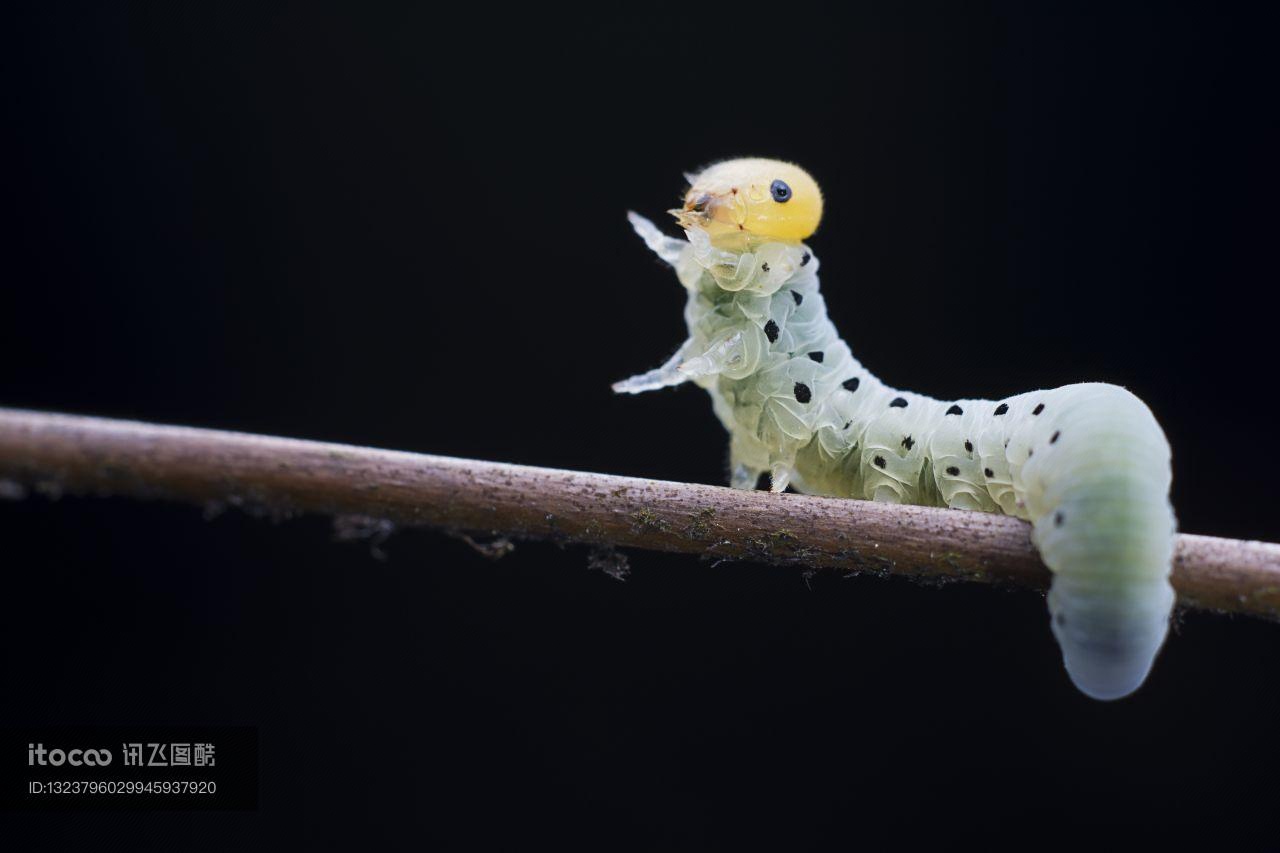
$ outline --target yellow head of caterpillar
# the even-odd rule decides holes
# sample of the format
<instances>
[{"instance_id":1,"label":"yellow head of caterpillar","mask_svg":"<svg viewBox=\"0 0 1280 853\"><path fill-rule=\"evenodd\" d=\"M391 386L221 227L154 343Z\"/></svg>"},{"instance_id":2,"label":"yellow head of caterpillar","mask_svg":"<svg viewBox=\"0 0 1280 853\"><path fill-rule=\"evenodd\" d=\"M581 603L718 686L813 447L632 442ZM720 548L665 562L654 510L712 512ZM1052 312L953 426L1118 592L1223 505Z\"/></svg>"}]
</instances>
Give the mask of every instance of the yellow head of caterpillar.
<instances>
[{"instance_id":1,"label":"yellow head of caterpillar","mask_svg":"<svg viewBox=\"0 0 1280 853\"><path fill-rule=\"evenodd\" d=\"M721 162L709 167L693 178L682 207L671 211L683 228L702 227L718 245L771 241L799 242L811 236L819 225L823 208L822 194L816 182L806 171L792 164L764 158L745 158Z\"/></svg>"}]
</instances>

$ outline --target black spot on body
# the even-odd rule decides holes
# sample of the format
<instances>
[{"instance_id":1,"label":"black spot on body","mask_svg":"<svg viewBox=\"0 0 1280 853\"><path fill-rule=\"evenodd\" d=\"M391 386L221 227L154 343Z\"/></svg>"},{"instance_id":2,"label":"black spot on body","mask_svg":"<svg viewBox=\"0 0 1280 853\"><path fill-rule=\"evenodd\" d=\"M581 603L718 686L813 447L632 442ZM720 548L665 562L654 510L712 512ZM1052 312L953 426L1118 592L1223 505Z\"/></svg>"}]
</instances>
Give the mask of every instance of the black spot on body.
<instances>
[{"instance_id":1,"label":"black spot on body","mask_svg":"<svg viewBox=\"0 0 1280 853\"><path fill-rule=\"evenodd\" d=\"M777 341L780 331L778 326L775 321L769 320L764 327L764 331L769 342L773 343Z\"/></svg>"},{"instance_id":2,"label":"black spot on body","mask_svg":"<svg viewBox=\"0 0 1280 853\"><path fill-rule=\"evenodd\" d=\"M824 359L824 352L820 351L816 351L808 353L808 357L813 361L817 363L823 363Z\"/></svg>"},{"instance_id":3,"label":"black spot on body","mask_svg":"<svg viewBox=\"0 0 1280 853\"><path fill-rule=\"evenodd\" d=\"M950 466L946 468L946 473L951 476L958 476L960 472L958 467L954 466Z\"/></svg>"},{"instance_id":4,"label":"black spot on body","mask_svg":"<svg viewBox=\"0 0 1280 853\"><path fill-rule=\"evenodd\" d=\"M891 408L904 408L908 406L908 401L904 398L900 397L896 397L889 404Z\"/></svg>"},{"instance_id":5,"label":"black spot on body","mask_svg":"<svg viewBox=\"0 0 1280 853\"><path fill-rule=\"evenodd\" d=\"M954 404L948 408L945 414L948 415L963 415L963 409L958 405Z\"/></svg>"},{"instance_id":6,"label":"black spot on body","mask_svg":"<svg viewBox=\"0 0 1280 853\"><path fill-rule=\"evenodd\" d=\"M806 404L810 402L811 398L811 389L804 383L798 382L794 384L793 393L796 400L801 403Z\"/></svg>"},{"instance_id":7,"label":"black spot on body","mask_svg":"<svg viewBox=\"0 0 1280 853\"><path fill-rule=\"evenodd\" d=\"M886 462L883 456L877 455L874 459L874 464L878 467L882 469L886 467Z\"/></svg>"},{"instance_id":8,"label":"black spot on body","mask_svg":"<svg viewBox=\"0 0 1280 853\"><path fill-rule=\"evenodd\" d=\"M1032 414L1034 415L1038 415L1044 410L1045 406L1042 402L1033 409Z\"/></svg>"},{"instance_id":9,"label":"black spot on body","mask_svg":"<svg viewBox=\"0 0 1280 853\"><path fill-rule=\"evenodd\" d=\"M1052 444L1056 443L1060 436L1060 431L1056 431L1051 437L1049 443Z\"/></svg>"},{"instance_id":10,"label":"black spot on body","mask_svg":"<svg viewBox=\"0 0 1280 853\"><path fill-rule=\"evenodd\" d=\"M906 447L909 451L914 445L914 440L912 436L908 435L903 438L902 442L902 446Z\"/></svg>"},{"instance_id":11,"label":"black spot on body","mask_svg":"<svg viewBox=\"0 0 1280 853\"><path fill-rule=\"evenodd\" d=\"M1004 403L1000 403L994 411L994 416L1001 416L1007 413L1008 409L1008 405Z\"/></svg>"},{"instance_id":12,"label":"black spot on body","mask_svg":"<svg viewBox=\"0 0 1280 853\"><path fill-rule=\"evenodd\" d=\"M1064 522L1064 515L1061 511L1057 511L1054 516L1054 525L1060 527Z\"/></svg>"},{"instance_id":13,"label":"black spot on body","mask_svg":"<svg viewBox=\"0 0 1280 853\"><path fill-rule=\"evenodd\" d=\"M803 301L803 294L793 290L791 293L793 299L796 306L800 306Z\"/></svg>"},{"instance_id":14,"label":"black spot on body","mask_svg":"<svg viewBox=\"0 0 1280 853\"><path fill-rule=\"evenodd\" d=\"M764 262L761 267L762 271L766 273L770 271L770 267L768 263Z\"/></svg>"},{"instance_id":15,"label":"black spot on body","mask_svg":"<svg viewBox=\"0 0 1280 853\"><path fill-rule=\"evenodd\" d=\"M992 469L988 468L984 468L983 472L985 477L989 479L994 477L994 473Z\"/></svg>"},{"instance_id":16,"label":"black spot on body","mask_svg":"<svg viewBox=\"0 0 1280 853\"><path fill-rule=\"evenodd\" d=\"M964 443L964 447L966 451L972 453L973 451L973 446L971 441L967 440Z\"/></svg>"},{"instance_id":17,"label":"black spot on body","mask_svg":"<svg viewBox=\"0 0 1280 853\"><path fill-rule=\"evenodd\" d=\"M846 421L846 422L843 427L844 431L845 430L849 429L852 423L851 419L850 421Z\"/></svg>"},{"instance_id":18,"label":"black spot on body","mask_svg":"<svg viewBox=\"0 0 1280 853\"><path fill-rule=\"evenodd\" d=\"M807 251L805 251L802 256L800 263L800 266L805 266L811 259L811 254Z\"/></svg>"},{"instance_id":19,"label":"black spot on body","mask_svg":"<svg viewBox=\"0 0 1280 853\"><path fill-rule=\"evenodd\" d=\"M860 383L860 379L856 377L845 380L842 384L842 386L846 391L855 392L858 388Z\"/></svg>"}]
</instances>

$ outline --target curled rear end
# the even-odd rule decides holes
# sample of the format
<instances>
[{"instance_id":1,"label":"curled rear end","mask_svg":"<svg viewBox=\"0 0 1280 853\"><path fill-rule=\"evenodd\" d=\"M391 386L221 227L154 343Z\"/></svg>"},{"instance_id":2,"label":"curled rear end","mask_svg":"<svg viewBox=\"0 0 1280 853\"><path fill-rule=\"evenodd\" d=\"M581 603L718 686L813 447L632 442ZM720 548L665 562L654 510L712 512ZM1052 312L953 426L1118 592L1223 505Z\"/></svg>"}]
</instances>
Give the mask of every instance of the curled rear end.
<instances>
[{"instance_id":1,"label":"curled rear end","mask_svg":"<svg viewBox=\"0 0 1280 853\"><path fill-rule=\"evenodd\" d=\"M1073 385L1027 398L1042 408L1019 441L1010 442L1010 456L1025 456L1018 475L1027 513L1034 525L1033 539L1054 576L1048 600L1052 629L1073 683L1090 697L1106 700L1122 698L1136 690L1144 681L1165 638L1175 597L1170 581L1176 521L1169 500L1171 474L1169 445L1147 406L1125 389L1107 384Z\"/></svg>"}]
</instances>

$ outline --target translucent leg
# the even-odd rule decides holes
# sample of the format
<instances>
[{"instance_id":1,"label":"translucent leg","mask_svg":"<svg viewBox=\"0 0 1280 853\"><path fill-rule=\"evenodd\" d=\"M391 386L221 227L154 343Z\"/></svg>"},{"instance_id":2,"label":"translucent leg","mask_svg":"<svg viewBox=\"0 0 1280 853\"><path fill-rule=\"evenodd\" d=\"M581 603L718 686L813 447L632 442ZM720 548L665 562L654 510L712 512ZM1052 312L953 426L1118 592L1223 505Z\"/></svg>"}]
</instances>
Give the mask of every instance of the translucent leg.
<instances>
[{"instance_id":1,"label":"translucent leg","mask_svg":"<svg viewBox=\"0 0 1280 853\"><path fill-rule=\"evenodd\" d=\"M755 448L738 433L731 437L729 454L730 468L730 486L735 489L754 490L762 473L765 469L766 459L761 448Z\"/></svg>"},{"instance_id":2,"label":"translucent leg","mask_svg":"<svg viewBox=\"0 0 1280 853\"><path fill-rule=\"evenodd\" d=\"M624 393L635 394L681 384L694 378L678 368L686 360L690 342L686 342L669 360L660 367L615 383L611 386L614 393Z\"/></svg>"},{"instance_id":3,"label":"translucent leg","mask_svg":"<svg viewBox=\"0 0 1280 853\"><path fill-rule=\"evenodd\" d=\"M899 491L887 484L883 484L876 487L873 496L873 501L880 502L898 504L902 503L902 496Z\"/></svg>"},{"instance_id":4,"label":"translucent leg","mask_svg":"<svg viewBox=\"0 0 1280 853\"><path fill-rule=\"evenodd\" d=\"M753 490L755 487L761 472L750 468L744 464L740 463L732 465L730 479L730 487L735 489L746 490Z\"/></svg>"},{"instance_id":5,"label":"translucent leg","mask_svg":"<svg viewBox=\"0 0 1280 853\"><path fill-rule=\"evenodd\" d=\"M787 459L780 459L772 461L770 470L771 478L771 491L775 493L782 493L790 483L794 468L794 457Z\"/></svg>"},{"instance_id":6,"label":"translucent leg","mask_svg":"<svg viewBox=\"0 0 1280 853\"><path fill-rule=\"evenodd\" d=\"M717 342L704 352L694 353L691 340L687 342L661 367L613 384L612 389L617 393L629 393L634 394L680 384L693 379L717 375L740 366L744 357L744 346L741 332L734 334Z\"/></svg>"},{"instance_id":7,"label":"translucent leg","mask_svg":"<svg viewBox=\"0 0 1280 853\"><path fill-rule=\"evenodd\" d=\"M674 266L678 259L682 250L688 245L686 241L666 236L648 219L634 212L628 212L628 218L633 228L649 248L663 260Z\"/></svg>"},{"instance_id":8,"label":"translucent leg","mask_svg":"<svg viewBox=\"0 0 1280 853\"><path fill-rule=\"evenodd\" d=\"M740 365L744 355L743 336L739 331L717 342L704 352L689 359L679 365L678 370L689 378L696 378L717 375Z\"/></svg>"}]
</instances>

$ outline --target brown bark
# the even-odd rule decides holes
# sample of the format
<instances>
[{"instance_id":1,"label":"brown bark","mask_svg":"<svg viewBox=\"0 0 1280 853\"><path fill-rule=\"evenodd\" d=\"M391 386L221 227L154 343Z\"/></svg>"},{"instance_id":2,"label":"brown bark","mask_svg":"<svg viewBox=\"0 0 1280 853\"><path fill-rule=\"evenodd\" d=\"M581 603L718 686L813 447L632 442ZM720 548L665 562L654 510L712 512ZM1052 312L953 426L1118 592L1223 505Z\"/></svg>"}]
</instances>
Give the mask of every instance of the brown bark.
<instances>
[{"instance_id":1,"label":"brown bark","mask_svg":"<svg viewBox=\"0 0 1280 853\"><path fill-rule=\"evenodd\" d=\"M207 506L229 504L279 515L307 513L368 517L403 525L461 532L699 554L707 557L780 563L806 568L866 571L932 580L1004 582L1043 590L1051 577L1034 551L1026 522L1001 515L761 492L532 467L256 435L0 408L0 483L12 497L28 487L47 492L171 499ZM1280 618L1280 545L1182 534L1178 539L1173 578L1182 606Z\"/></svg>"}]
</instances>

